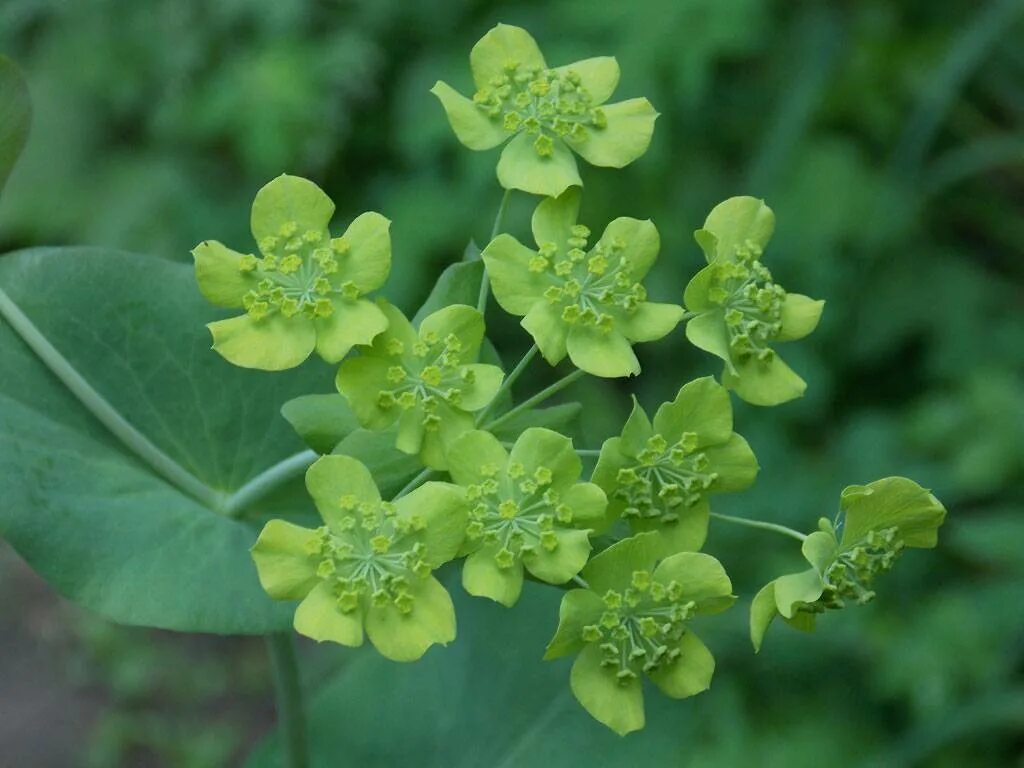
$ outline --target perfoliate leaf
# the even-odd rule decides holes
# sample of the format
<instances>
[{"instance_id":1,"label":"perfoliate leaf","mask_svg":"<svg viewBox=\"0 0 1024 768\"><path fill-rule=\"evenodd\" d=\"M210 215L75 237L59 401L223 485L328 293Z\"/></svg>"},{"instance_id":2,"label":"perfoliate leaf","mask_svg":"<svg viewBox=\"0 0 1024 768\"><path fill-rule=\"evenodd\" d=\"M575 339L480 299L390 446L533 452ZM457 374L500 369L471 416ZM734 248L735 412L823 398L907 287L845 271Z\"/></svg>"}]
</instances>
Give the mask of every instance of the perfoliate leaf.
<instances>
[{"instance_id":1,"label":"perfoliate leaf","mask_svg":"<svg viewBox=\"0 0 1024 768\"><path fill-rule=\"evenodd\" d=\"M0 192L1 192L27 140L32 113L30 97L27 85L22 74L16 65L7 57L0 55Z\"/></svg>"},{"instance_id":2,"label":"perfoliate leaf","mask_svg":"<svg viewBox=\"0 0 1024 768\"><path fill-rule=\"evenodd\" d=\"M287 402L281 407L281 414L308 446L319 453L330 453L339 442L359 428L358 420L349 407L347 400L338 393L302 395Z\"/></svg>"}]
</instances>

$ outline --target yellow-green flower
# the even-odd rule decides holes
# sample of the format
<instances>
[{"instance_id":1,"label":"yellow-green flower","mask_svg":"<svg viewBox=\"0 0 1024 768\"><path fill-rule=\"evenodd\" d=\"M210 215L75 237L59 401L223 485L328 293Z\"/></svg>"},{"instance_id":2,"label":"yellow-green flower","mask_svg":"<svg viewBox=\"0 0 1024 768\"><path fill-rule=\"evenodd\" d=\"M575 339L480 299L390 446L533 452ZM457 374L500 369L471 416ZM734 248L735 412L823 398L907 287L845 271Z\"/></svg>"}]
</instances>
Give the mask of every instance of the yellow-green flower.
<instances>
[{"instance_id":1,"label":"yellow-green flower","mask_svg":"<svg viewBox=\"0 0 1024 768\"><path fill-rule=\"evenodd\" d=\"M236 366L278 371L299 365L314 351L331 364L341 361L354 345L367 344L387 327L387 318L373 302L361 297L383 285L390 271L391 248L388 219L373 211L358 216L340 237L331 238L328 227L335 205L317 185L305 179L284 174L261 188L252 205L251 227L260 255L238 253L215 241L205 241L193 250L198 287L209 301L223 307L246 310L241 316L209 323L215 350Z\"/></svg>"},{"instance_id":2,"label":"yellow-green flower","mask_svg":"<svg viewBox=\"0 0 1024 768\"><path fill-rule=\"evenodd\" d=\"M470 61L476 92L470 100L440 80L431 90L442 104L457 138L471 150L489 150L512 138L502 152L496 171L502 187L555 197L569 187L582 185L573 152L596 166L622 168L641 156L648 148L658 114L645 97L607 104L618 83L620 72L615 57L595 57L550 69L533 37L523 28L500 24L489 31L471 50Z\"/></svg>"}]
</instances>

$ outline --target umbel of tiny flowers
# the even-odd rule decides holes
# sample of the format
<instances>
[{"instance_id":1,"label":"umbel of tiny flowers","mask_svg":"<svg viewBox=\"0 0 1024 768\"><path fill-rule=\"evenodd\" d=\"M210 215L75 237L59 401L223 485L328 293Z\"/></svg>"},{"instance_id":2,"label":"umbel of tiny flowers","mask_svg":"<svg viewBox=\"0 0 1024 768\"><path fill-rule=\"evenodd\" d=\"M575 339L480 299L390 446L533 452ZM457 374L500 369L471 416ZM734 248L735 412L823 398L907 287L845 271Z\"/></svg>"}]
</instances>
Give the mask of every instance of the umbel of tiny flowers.
<instances>
[{"instance_id":1,"label":"umbel of tiny flowers","mask_svg":"<svg viewBox=\"0 0 1024 768\"><path fill-rule=\"evenodd\" d=\"M662 692L673 698L686 698L708 689L716 665L709 650L687 625L693 615L720 613L733 603L731 582L721 564L708 554L689 552L673 554L663 558L664 545L658 534L649 531L618 542L594 557L581 574L590 587L568 591L561 602L558 630L547 648L546 659L579 653L571 669L570 684L575 697L593 717L622 735L645 726L641 675L646 675Z\"/></svg>"},{"instance_id":2,"label":"umbel of tiny flowers","mask_svg":"<svg viewBox=\"0 0 1024 768\"><path fill-rule=\"evenodd\" d=\"M323 359L333 364L341 360L355 344L367 344L387 327L387 318L373 302L361 297L383 285L390 271L391 248L388 219L373 211L358 216L340 237L331 238L328 225L336 206L313 181L283 174L260 189L252 205L251 228L260 256L238 253L215 241L205 241L193 250L197 280L202 294L214 304L232 309L243 308L246 314L208 324L216 351L236 366L278 371L300 365L314 349Z\"/></svg>"},{"instance_id":3,"label":"umbel of tiny flowers","mask_svg":"<svg viewBox=\"0 0 1024 768\"><path fill-rule=\"evenodd\" d=\"M772 280L772 275L762 262L762 253L774 230L774 214L762 200L750 197L733 197L717 205L708 216L703 228L695 232L695 238L702 248L709 265L696 274L685 289L684 304L694 316L686 326L687 338L696 346L721 358L725 363L722 382L744 400L756 405L776 405L801 396L807 385L776 353L770 344L797 340L812 333L819 321L825 302L786 291Z\"/></svg>"},{"instance_id":4,"label":"umbel of tiny flowers","mask_svg":"<svg viewBox=\"0 0 1024 768\"><path fill-rule=\"evenodd\" d=\"M512 138L502 152L496 173L503 188L556 197L569 187L582 185L573 151L595 166L622 168L641 156L648 148L658 114L645 97L605 105L619 83L619 65L614 57L590 58L561 67L549 68L533 36L519 27L500 24L489 31L471 50L470 61L476 92L470 100L440 80L430 91L440 100L458 140L472 150L489 150Z\"/></svg>"},{"instance_id":5,"label":"umbel of tiny flowers","mask_svg":"<svg viewBox=\"0 0 1024 768\"><path fill-rule=\"evenodd\" d=\"M499 235L482 252L496 300L506 312L523 317L522 326L530 333L544 358L553 366L568 355L574 365L590 374L603 377L619 377L637 374L641 369L630 344L656 340L668 334L683 318L683 309L679 305L648 302L646 290L641 282L656 260L660 244L659 234L652 221L621 217L609 223L598 242L588 249L589 229L577 223L580 203L580 190L574 187L556 198L547 198L537 206L532 217L532 230L538 249L530 249L508 234Z\"/></svg>"},{"instance_id":6,"label":"umbel of tiny flowers","mask_svg":"<svg viewBox=\"0 0 1024 768\"><path fill-rule=\"evenodd\" d=\"M520 435L509 453L492 433L476 430L466 433L453 442L447 455L451 478L466 490L469 518L466 541L460 554L468 555L462 570L462 583L469 594L486 597L510 607L520 596L525 570L538 579L555 585L567 582L585 566L590 553L589 528L604 517L607 500L603 491L592 483L578 482L583 466L568 437L544 428L529 428Z\"/></svg>"},{"instance_id":7,"label":"umbel of tiny flowers","mask_svg":"<svg viewBox=\"0 0 1024 768\"><path fill-rule=\"evenodd\" d=\"M306 473L306 485L325 524L314 531L279 519L267 522L252 550L261 584L271 597L281 600L301 600L293 617L296 631L317 641L330 641L353 647L363 644L364 631L380 654L398 662L419 659L432 644L452 642L457 632L452 599L431 571L455 557L463 539L466 522L465 498L461 489L446 483L428 482L392 503L383 501L367 467L351 457L332 455L319 458Z\"/></svg>"},{"instance_id":8,"label":"umbel of tiny flowers","mask_svg":"<svg viewBox=\"0 0 1024 768\"><path fill-rule=\"evenodd\" d=\"M362 426L374 430L384 430L397 423L396 446L405 453L418 454L428 467L441 470L447 467L445 452L451 441L474 426L472 413L488 405L500 388L504 375L500 367L477 362L485 330L483 315L474 308L464 305L449 305L424 318L417 331L398 309L381 300L379 306L388 320L387 330L375 338L372 346L359 347L360 355L348 359L340 366L336 379L337 388L348 400Z\"/></svg>"},{"instance_id":9,"label":"umbel of tiny flowers","mask_svg":"<svg viewBox=\"0 0 1024 768\"><path fill-rule=\"evenodd\" d=\"M807 536L802 545L802 554L812 567L804 571L779 577L760 590L751 604L750 629L755 651L759 650L768 627L776 616L781 616L790 625L803 630L813 630L817 616L827 610L843 608L847 603L864 604L876 597L872 587L876 576L889 570L904 548L934 548L937 543L937 532L945 517L945 509L935 496L911 480L901 477L888 477L863 486L849 486L841 493L839 514L835 522L821 517L818 531Z\"/></svg>"},{"instance_id":10,"label":"umbel of tiny flowers","mask_svg":"<svg viewBox=\"0 0 1024 768\"><path fill-rule=\"evenodd\" d=\"M710 513L708 495L716 493L742 491L752 484L758 471L758 463L746 440L734 432L731 403L728 392L710 376L684 384L674 400L659 406L652 423L637 401L620 436L608 439L603 445L592 479L605 490L609 499L608 515L602 530L620 517L627 520L632 532L658 530L673 551L699 550L705 541Z\"/></svg>"}]
</instances>

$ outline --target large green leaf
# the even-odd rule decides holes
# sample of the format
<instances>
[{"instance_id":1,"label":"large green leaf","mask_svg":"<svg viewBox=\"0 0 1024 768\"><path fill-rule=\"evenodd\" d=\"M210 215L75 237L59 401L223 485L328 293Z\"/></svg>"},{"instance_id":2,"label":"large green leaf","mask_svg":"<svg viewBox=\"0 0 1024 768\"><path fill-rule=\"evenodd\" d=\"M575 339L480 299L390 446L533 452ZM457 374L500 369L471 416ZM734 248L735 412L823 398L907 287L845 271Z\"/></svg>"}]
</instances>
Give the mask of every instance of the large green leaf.
<instances>
[{"instance_id":1,"label":"large green leaf","mask_svg":"<svg viewBox=\"0 0 1024 768\"><path fill-rule=\"evenodd\" d=\"M528 583L514 610L466 595L459 586L456 569L448 568L444 578L456 604L459 636L451 646L433 648L416 664L395 665L369 650L339 651L350 658L313 696L309 712L313 765L322 768L343 764L368 768L412 766L419 768L534 768L648 766L682 765L698 734L694 712L703 702L669 700L650 685L646 689L647 728L624 739L591 718L574 700L569 688L571 658L550 662L542 661L545 646L557 625L561 589ZM251 756L249 768L275 768L281 764L274 734Z\"/></svg>"},{"instance_id":2,"label":"large green leaf","mask_svg":"<svg viewBox=\"0 0 1024 768\"><path fill-rule=\"evenodd\" d=\"M230 495L268 468L302 451L303 446L278 411L281 404L303 391L330 390L330 370L313 364L288 374L268 374L234 368L211 351L205 323L220 316L199 296L190 266L154 258L87 248L25 250L0 258L0 524L0 533L58 592L118 622L192 631L258 633L289 626L291 607L274 603L260 589L248 551L257 534L249 524L224 514ZM311 508L301 486L302 456L275 491L252 494L242 517L289 514ZM109 404L105 426L68 389L73 377ZM148 462L111 432L110 426L151 444ZM42 361L41 353L61 356L67 365L63 382ZM156 470L152 452L162 455L171 469Z\"/></svg>"},{"instance_id":3,"label":"large green leaf","mask_svg":"<svg viewBox=\"0 0 1024 768\"><path fill-rule=\"evenodd\" d=\"M438 279L430 294L414 317L414 322L418 323L429 314L451 304L464 304L476 307L479 298L480 286L484 270L484 264L482 260L456 262L446 267Z\"/></svg>"},{"instance_id":4,"label":"large green leaf","mask_svg":"<svg viewBox=\"0 0 1024 768\"><path fill-rule=\"evenodd\" d=\"M2 191L7 179L25 144L31 119L31 104L28 89L22 74L15 64L6 57L0 54L0 191Z\"/></svg>"}]
</instances>

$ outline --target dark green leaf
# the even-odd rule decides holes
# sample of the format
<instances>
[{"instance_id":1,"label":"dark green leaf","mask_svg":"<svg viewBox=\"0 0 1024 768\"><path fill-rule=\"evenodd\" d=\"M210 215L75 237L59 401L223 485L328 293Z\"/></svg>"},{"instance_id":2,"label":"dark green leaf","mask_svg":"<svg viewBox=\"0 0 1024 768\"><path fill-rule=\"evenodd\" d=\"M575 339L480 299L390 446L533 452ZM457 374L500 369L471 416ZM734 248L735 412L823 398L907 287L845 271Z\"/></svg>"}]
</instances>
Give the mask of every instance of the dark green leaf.
<instances>
[{"instance_id":1,"label":"dark green leaf","mask_svg":"<svg viewBox=\"0 0 1024 768\"><path fill-rule=\"evenodd\" d=\"M17 66L7 57L0 55L0 190L1 192L26 142L31 120L31 105L29 92L23 76Z\"/></svg>"},{"instance_id":2,"label":"dark green leaf","mask_svg":"<svg viewBox=\"0 0 1024 768\"><path fill-rule=\"evenodd\" d=\"M475 307L477 305L484 266L482 260L459 262L449 265L441 274L427 299L414 316L414 323L419 323L424 317L441 308L453 304L464 304Z\"/></svg>"},{"instance_id":3,"label":"dark green leaf","mask_svg":"<svg viewBox=\"0 0 1024 768\"><path fill-rule=\"evenodd\" d=\"M281 409L281 413L305 442L314 450L322 454L329 453L344 438L359 427L358 421L348 405L348 401L339 393L302 395L287 402Z\"/></svg>"}]
</instances>

